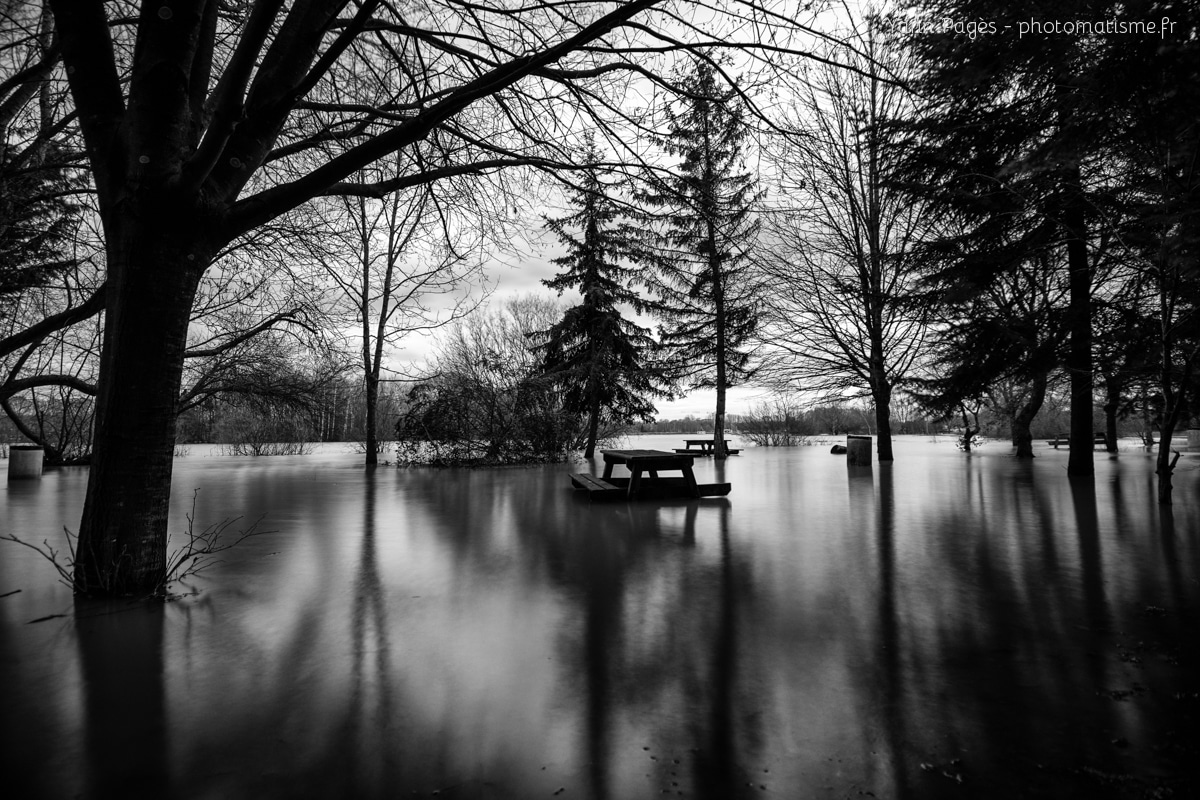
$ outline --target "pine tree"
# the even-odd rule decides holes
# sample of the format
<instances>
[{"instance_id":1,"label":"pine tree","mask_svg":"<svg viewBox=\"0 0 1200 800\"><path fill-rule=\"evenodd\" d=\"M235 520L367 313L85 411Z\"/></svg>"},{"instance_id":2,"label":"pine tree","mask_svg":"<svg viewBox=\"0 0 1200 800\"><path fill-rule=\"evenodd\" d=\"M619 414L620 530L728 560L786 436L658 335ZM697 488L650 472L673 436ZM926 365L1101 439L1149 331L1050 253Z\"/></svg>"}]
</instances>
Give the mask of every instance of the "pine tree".
<instances>
[{"instance_id":1,"label":"pine tree","mask_svg":"<svg viewBox=\"0 0 1200 800\"><path fill-rule=\"evenodd\" d=\"M1092 294L1098 282L1096 239L1106 225L1109 183L1108 147L1113 133L1096 103L1095 70L1097 56L1113 42L1099 35L1052 33L1008 35L1024 24L1051 25L1064 19L1100 24L1118 10L1118 4L1073 0L1050 7L1032 2L1008 3L997 0L914 0L903 5L929 19L988 20L998 31L972 38L943 27L924 27L906 38L923 67L914 85L925 100L922 121L914 131L914 184L942 207L944 218L965 223L966 233L943 241L945 268L933 278L950 291L985 290L999 275L1037 263L1060 264L1068 279L1066 323L1069 331L1062 360L1071 385L1071 448L1067 473L1080 476L1093 474Z\"/></svg>"},{"instance_id":2,"label":"pine tree","mask_svg":"<svg viewBox=\"0 0 1200 800\"><path fill-rule=\"evenodd\" d=\"M0 142L0 299L46 283L54 274L70 268L76 263L71 255L71 238L78 223L79 207L69 199L72 193L82 191L81 179L61 164L70 154L55 144L45 145L36 157L27 152L16 153Z\"/></svg>"},{"instance_id":3,"label":"pine tree","mask_svg":"<svg viewBox=\"0 0 1200 800\"><path fill-rule=\"evenodd\" d=\"M583 156L586 166L582 171L583 181L569 194L573 211L560 218L545 218L547 226L567 248L567 254L552 261L564 270L544 284L561 294L566 289L578 289L582 302L566 310L562 319L545 333L541 345L544 374L560 386L565 411L587 415L586 458L593 457L602 417L617 423L652 420L655 408L649 398L666 396L661 372L651 361L656 345L648 330L625 318L619 306L644 309L644 303L629 287L632 269L620 263L628 248L624 244L619 206L610 196L597 164L600 155L593 142L589 142Z\"/></svg>"},{"instance_id":4,"label":"pine tree","mask_svg":"<svg viewBox=\"0 0 1200 800\"><path fill-rule=\"evenodd\" d=\"M727 456L724 438L726 390L747 380L753 373L748 343L758 323L758 314L749 290L749 253L760 227L752 212L761 196L751 175L743 170L743 148L748 131L737 89L722 85L712 62L701 57L692 73L682 76L677 100L665 108L669 131L660 144L667 154L680 159L674 173L666 178L652 174L638 200L658 211L651 218L659 235L649 251L653 274L646 280L657 297L654 310L665 320L661 335L672 375L691 388L715 388L717 397L714 419L714 451L718 459Z\"/></svg>"}]
</instances>

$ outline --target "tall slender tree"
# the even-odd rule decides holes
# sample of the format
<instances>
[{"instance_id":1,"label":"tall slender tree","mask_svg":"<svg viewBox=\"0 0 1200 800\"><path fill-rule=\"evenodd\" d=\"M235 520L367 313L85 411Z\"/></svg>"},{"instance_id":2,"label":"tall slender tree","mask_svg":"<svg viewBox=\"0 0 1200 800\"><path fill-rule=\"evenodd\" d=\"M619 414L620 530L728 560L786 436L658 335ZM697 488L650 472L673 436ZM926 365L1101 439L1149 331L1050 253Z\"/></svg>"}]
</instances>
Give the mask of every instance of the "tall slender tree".
<instances>
[{"instance_id":1,"label":"tall slender tree","mask_svg":"<svg viewBox=\"0 0 1200 800\"><path fill-rule=\"evenodd\" d=\"M771 245L760 248L755 260L769 289L763 292L764 350L760 380L785 389L819 393L836 402L849 392L869 394L874 407L878 460L893 461L890 405L895 387L910 377L925 349L927 304L912 302L921 277L915 251L927 231L923 203L891 184L897 154L883 124L911 113L911 97L892 77L907 69L901 49L887 44L870 21L852 24L848 37L861 53L850 59L855 71L825 63L814 68L808 87L798 93L788 132L770 152L781 190L764 222L764 237Z\"/></svg>"},{"instance_id":2,"label":"tall slender tree","mask_svg":"<svg viewBox=\"0 0 1200 800\"><path fill-rule=\"evenodd\" d=\"M758 324L758 310L751 290L750 257L760 226L753 212L762 197L751 174L744 169L744 149L748 131L744 104L736 87L725 83L707 54L699 53L690 72L680 76L677 98L664 107L669 129L659 144L665 152L680 159L670 175L651 174L639 198L648 208L659 236L651 249L653 267L647 280L656 299L654 309L664 320L660 338L671 374L691 388L715 388L714 452L717 459L725 458L726 390L753 375L751 338Z\"/></svg>"},{"instance_id":3,"label":"tall slender tree","mask_svg":"<svg viewBox=\"0 0 1200 800\"><path fill-rule=\"evenodd\" d=\"M582 300L566 310L561 320L546 332L540 346L545 374L562 388L564 409L587 416L584 457L593 458L603 415L616 424L652 420L655 410L651 398L667 396L661 370L653 362L656 345L648 330L627 318L625 309L644 310L646 302L629 287L635 269L621 263L629 256L622 210L613 198L598 166L602 156L591 139L583 153L582 180L570 191L570 203L574 210L563 216L544 220L568 252L552 261L565 269L544 284L561 294L568 289L578 290Z\"/></svg>"}]
</instances>

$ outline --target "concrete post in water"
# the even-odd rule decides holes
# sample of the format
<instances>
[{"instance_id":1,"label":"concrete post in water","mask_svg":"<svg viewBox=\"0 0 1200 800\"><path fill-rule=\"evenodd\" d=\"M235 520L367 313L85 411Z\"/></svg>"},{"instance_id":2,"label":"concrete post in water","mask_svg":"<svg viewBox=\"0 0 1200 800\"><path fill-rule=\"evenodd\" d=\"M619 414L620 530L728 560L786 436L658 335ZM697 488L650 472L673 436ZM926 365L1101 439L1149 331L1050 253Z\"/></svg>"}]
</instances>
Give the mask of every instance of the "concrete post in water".
<instances>
[{"instance_id":1,"label":"concrete post in water","mask_svg":"<svg viewBox=\"0 0 1200 800\"><path fill-rule=\"evenodd\" d=\"M9 448L8 480L32 478L40 478L42 473L43 459L43 447L30 445L14 445Z\"/></svg>"},{"instance_id":2,"label":"concrete post in water","mask_svg":"<svg viewBox=\"0 0 1200 800\"><path fill-rule=\"evenodd\" d=\"M871 435L847 435L847 466L870 466L872 462L872 455L871 451L872 439Z\"/></svg>"}]
</instances>

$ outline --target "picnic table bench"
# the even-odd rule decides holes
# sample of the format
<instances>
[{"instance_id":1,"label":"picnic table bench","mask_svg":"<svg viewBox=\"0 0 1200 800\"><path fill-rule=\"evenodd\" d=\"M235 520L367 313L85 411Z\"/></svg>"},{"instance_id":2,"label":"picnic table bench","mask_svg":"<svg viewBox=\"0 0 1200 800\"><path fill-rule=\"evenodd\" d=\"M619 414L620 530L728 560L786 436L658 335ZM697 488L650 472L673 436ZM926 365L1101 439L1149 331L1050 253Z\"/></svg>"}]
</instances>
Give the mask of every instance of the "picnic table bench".
<instances>
[{"instance_id":1,"label":"picnic table bench","mask_svg":"<svg viewBox=\"0 0 1200 800\"><path fill-rule=\"evenodd\" d=\"M590 499L630 499L652 497L675 497L696 498L708 496L724 496L732 489L729 483L698 485L694 477L692 456L657 450L604 450L602 454L605 465L602 477L598 478L585 473L570 473L572 484L578 489L587 490ZM624 465L629 471L629 477L613 477L615 465ZM659 472L679 471L682 477L661 477Z\"/></svg>"},{"instance_id":2,"label":"picnic table bench","mask_svg":"<svg viewBox=\"0 0 1200 800\"><path fill-rule=\"evenodd\" d=\"M1061 433L1050 439L1046 439L1047 443L1057 449L1059 449L1060 445L1069 447L1070 441L1070 434L1066 433ZM1095 432L1093 436L1093 448L1098 447L1107 447L1107 435L1103 432Z\"/></svg>"},{"instance_id":3,"label":"picnic table bench","mask_svg":"<svg viewBox=\"0 0 1200 800\"><path fill-rule=\"evenodd\" d=\"M704 439L685 439L685 448L676 448L675 452L679 454L696 455L713 455L715 451L715 444L713 438L706 438ZM729 441L724 439L727 455L734 455L739 453L740 449L730 449L728 446Z\"/></svg>"}]
</instances>

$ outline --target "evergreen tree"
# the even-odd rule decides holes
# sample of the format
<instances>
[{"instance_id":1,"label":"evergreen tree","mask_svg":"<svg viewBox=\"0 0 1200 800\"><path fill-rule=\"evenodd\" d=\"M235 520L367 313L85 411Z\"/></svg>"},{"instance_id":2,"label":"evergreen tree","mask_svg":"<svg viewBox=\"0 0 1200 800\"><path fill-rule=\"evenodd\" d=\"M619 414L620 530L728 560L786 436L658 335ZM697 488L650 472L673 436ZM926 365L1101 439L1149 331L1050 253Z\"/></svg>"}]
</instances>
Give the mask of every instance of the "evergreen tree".
<instances>
[{"instance_id":1,"label":"evergreen tree","mask_svg":"<svg viewBox=\"0 0 1200 800\"><path fill-rule=\"evenodd\" d=\"M644 309L644 302L628 287L632 270L619 262L628 249L624 244L620 208L610 196L598 168L599 152L591 141L584 152L583 182L569 195L573 211L557 219L545 218L547 226L567 249L567 254L552 261L564 270L544 284L561 294L566 289L578 289L582 302L567 309L560 321L546 331L539 349L543 354L543 372L561 387L563 405L566 411L587 415L585 458L593 457L603 415L616 424L652 420L655 409L649 398L666 396L661 371L649 361L656 346L648 330L626 319L618 306Z\"/></svg>"},{"instance_id":2,"label":"evergreen tree","mask_svg":"<svg viewBox=\"0 0 1200 800\"><path fill-rule=\"evenodd\" d=\"M1071 449L1068 473L1085 475L1093 472L1092 292L1096 282L1095 235L1104 222L1108 178L1104 156L1111 134L1098 115L1093 82L1099 37L1058 33L1010 36L1003 26L1052 25L1059 19L1102 21L1105 5L1076 0L1050 8L1033 2L1006 3L995 0L922 0L905 4L927 19L988 20L998 26L998 33L968 37L946 27L926 26L907 38L923 69L915 83L924 100L923 119L913 131L913 186L939 205L945 217L965 233L944 239L936 284L952 292L985 291L1001 275L1034 264L1061 264L1068 278L1067 313L1068 338L1063 361L1071 383Z\"/></svg>"},{"instance_id":3,"label":"evergreen tree","mask_svg":"<svg viewBox=\"0 0 1200 800\"><path fill-rule=\"evenodd\" d=\"M72 193L82 191L81 180L60 163L70 155L54 144L44 145L37 155L26 152L17 153L0 142L0 299L46 283L56 273L68 269L75 263L71 253L71 237L77 224L79 207L69 199Z\"/></svg>"},{"instance_id":4,"label":"evergreen tree","mask_svg":"<svg viewBox=\"0 0 1200 800\"><path fill-rule=\"evenodd\" d=\"M665 321L661 334L671 374L690 388L715 388L714 451L718 459L727 457L724 440L726 389L746 381L753 373L749 343L759 318L749 287L749 254L760 226L752 213L761 196L751 175L744 170L743 149L748 129L737 89L723 85L712 62L700 56L692 72L681 77L676 102L665 106L669 130L659 146L680 160L673 175L650 175L638 200L658 211L651 218L659 235L649 249L652 270L647 282L658 299L653 308Z\"/></svg>"}]
</instances>

